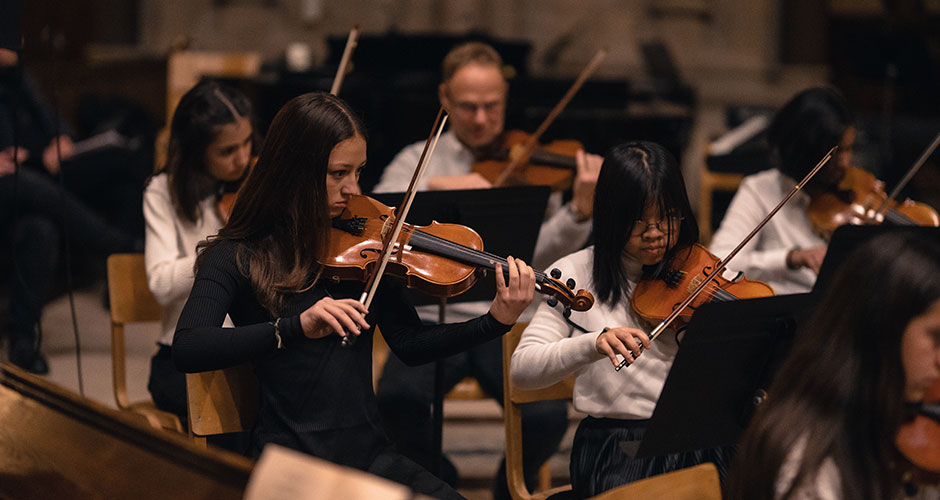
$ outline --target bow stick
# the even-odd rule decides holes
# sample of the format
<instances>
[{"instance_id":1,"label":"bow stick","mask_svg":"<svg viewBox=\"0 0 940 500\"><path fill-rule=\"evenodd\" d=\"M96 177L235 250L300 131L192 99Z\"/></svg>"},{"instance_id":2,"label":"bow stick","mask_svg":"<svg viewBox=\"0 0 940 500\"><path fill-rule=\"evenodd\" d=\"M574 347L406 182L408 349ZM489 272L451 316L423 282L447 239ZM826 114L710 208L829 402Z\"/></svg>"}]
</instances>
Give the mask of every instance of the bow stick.
<instances>
[{"instance_id":1,"label":"bow stick","mask_svg":"<svg viewBox=\"0 0 940 500\"><path fill-rule=\"evenodd\" d=\"M926 148L918 159L907 173L892 191L889 196L882 201L875 213L876 217L883 216L888 207L889 201L894 200L900 192L914 176L935 150L940 142L940 132L938 132L931 144Z\"/></svg>"},{"instance_id":2,"label":"bow stick","mask_svg":"<svg viewBox=\"0 0 940 500\"><path fill-rule=\"evenodd\" d=\"M366 282L365 290L361 296L360 302L368 309L373 299L388 262L396 249L396 244L417 191L416 186L419 179L423 176L447 120L443 105L439 110L430 134L426 142L410 184L403 201L396 215L393 229L387 232L383 240L383 247L379 257L378 265L374 266L372 273ZM351 346L355 341L355 337L346 334L341 341L343 346Z\"/></svg>"},{"instance_id":3,"label":"bow stick","mask_svg":"<svg viewBox=\"0 0 940 500\"><path fill-rule=\"evenodd\" d=\"M353 51L357 45L357 41L359 36L359 26L358 24L350 30L341 60L338 69L331 87L330 94L337 96L342 85L346 72L347 65L349 64Z\"/></svg>"},{"instance_id":4,"label":"bow stick","mask_svg":"<svg viewBox=\"0 0 940 500\"><path fill-rule=\"evenodd\" d=\"M528 158L537 145L539 139L576 94L586 80L596 69L607 54L607 48L602 48L595 54L591 60L578 76L573 84L536 130L523 145L522 153L512 160L492 185L496 186L503 186L515 172Z\"/></svg>"}]
</instances>

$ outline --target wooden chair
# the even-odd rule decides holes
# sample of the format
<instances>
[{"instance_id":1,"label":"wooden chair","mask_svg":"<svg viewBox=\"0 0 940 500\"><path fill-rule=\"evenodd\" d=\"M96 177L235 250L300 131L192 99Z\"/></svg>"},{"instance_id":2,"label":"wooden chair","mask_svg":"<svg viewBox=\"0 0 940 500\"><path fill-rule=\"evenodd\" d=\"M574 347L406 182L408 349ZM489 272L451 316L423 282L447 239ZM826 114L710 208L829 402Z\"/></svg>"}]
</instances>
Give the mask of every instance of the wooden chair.
<instances>
[{"instance_id":1,"label":"wooden chair","mask_svg":"<svg viewBox=\"0 0 940 500\"><path fill-rule=\"evenodd\" d=\"M540 469L540 490L531 493L525 484L522 463L522 428L521 405L530 402L557 399L571 399L573 391L574 377L569 378L545 388L536 390L525 390L517 388L511 383L510 370L510 362L512 354L518 344L527 323L517 323L510 332L503 336L504 410L504 417L506 436L506 462L508 489L514 500L540 500L561 492L571 490L571 484L558 487L545 489L550 485L550 478L546 485L547 464Z\"/></svg>"},{"instance_id":2,"label":"wooden chair","mask_svg":"<svg viewBox=\"0 0 940 500\"><path fill-rule=\"evenodd\" d=\"M594 500L622 500L645 499L670 500L722 500L718 472L713 463L704 463L699 465L647 478L613 489L590 498Z\"/></svg>"},{"instance_id":3,"label":"wooden chair","mask_svg":"<svg viewBox=\"0 0 940 500\"><path fill-rule=\"evenodd\" d=\"M143 415L153 427L184 432L180 421L174 414L157 409L152 400L131 403L127 393L125 347L125 325L129 323L142 322L160 322L162 309L156 301L149 289L145 269L143 254L113 254L107 258L107 275L110 301L112 370L114 393L118 408Z\"/></svg>"},{"instance_id":4,"label":"wooden chair","mask_svg":"<svg viewBox=\"0 0 940 500\"><path fill-rule=\"evenodd\" d=\"M251 428L256 420L260 401L260 391L257 378L249 364L245 364L234 367L198 373L186 374L186 384L190 434L195 443L206 447L206 437L212 435L245 431Z\"/></svg>"},{"instance_id":5,"label":"wooden chair","mask_svg":"<svg viewBox=\"0 0 940 500\"><path fill-rule=\"evenodd\" d=\"M744 176L741 174L717 172L713 172L706 168L703 161L700 182L700 188L698 214L698 220L700 231L700 240L707 245L713 233L712 226L714 192L729 192L734 193L742 181Z\"/></svg>"}]
</instances>

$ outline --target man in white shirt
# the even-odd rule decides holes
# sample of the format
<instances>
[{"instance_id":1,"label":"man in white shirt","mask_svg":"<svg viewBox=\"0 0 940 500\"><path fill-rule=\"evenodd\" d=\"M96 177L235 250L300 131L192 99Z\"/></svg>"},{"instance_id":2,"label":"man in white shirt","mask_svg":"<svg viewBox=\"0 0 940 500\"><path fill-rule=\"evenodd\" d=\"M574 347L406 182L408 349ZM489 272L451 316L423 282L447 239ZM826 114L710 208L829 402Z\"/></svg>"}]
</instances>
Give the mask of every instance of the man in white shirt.
<instances>
[{"instance_id":1,"label":"man in white shirt","mask_svg":"<svg viewBox=\"0 0 940 500\"><path fill-rule=\"evenodd\" d=\"M443 60L443 81L439 87L439 98L449 115L449 130L441 137L418 188L424 190L486 189L492 187L491 183L472 170L473 164L500 146L503 132L508 86L503 73L502 59L492 47L482 43L470 42L453 48ZM432 365L409 369L392 354L385 366L377 391L378 400L387 432L402 452L430 470L434 470L436 451L431 449L430 408L433 397L434 369ZM571 201L563 205L561 193L551 195L545 219L541 227L532 262L534 268L541 269L563 256L581 249L590 237L594 190L603 158L578 151ZM530 404L523 410L524 462L527 481L535 479L538 467L554 453L567 427L567 404L559 401ZM475 377L487 394L502 403L501 343L498 339L444 361L444 390L448 391L465 377ZM422 140L403 149L385 169L375 192L403 191L407 189L424 145ZM488 305L471 302L448 306L448 321L459 321L485 313ZM495 498L509 498L503 464L497 477ZM437 322L437 308L418 308L423 320ZM456 480L455 473L444 470L444 480ZM519 321L528 321L535 309L531 308Z\"/></svg>"}]
</instances>

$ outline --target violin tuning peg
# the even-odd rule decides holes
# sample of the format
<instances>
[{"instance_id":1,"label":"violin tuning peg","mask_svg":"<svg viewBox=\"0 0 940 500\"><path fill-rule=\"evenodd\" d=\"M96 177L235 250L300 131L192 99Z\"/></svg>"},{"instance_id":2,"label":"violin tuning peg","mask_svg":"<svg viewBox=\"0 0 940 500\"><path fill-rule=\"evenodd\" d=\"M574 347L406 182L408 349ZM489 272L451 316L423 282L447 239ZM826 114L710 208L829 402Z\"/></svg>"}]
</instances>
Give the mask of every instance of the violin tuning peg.
<instances>
[{"instance_id":1,"label":"violin tuning peg","mask_svg":"<svg viewBox=\"0 0 940 500\"><path fill-rule=\"evenodd\" d=\"M573 290L575 288L576 284L575 280L573 278L569 278L566 282L566 284L568 288Z\"/></svg>"},{"instance_id":2,"label":"violin tuning peg","mask_svg":"<svg viewBox=\"0 0 940 500\"><path fill-rule=\"evenodd\" d=\"M569 318L571 314L571 308L568 306L566 306L563 311L563 315L565 318Z\"/></svg>"},{"instance_id":3,"label":"violin tuning peg","mask_svg":"<svg viewBox=\"0 0 940 500\"><path fill-rule=\"evenodd\" d=\"M553 268L550 272L551 277L555 279L559 279L560 278L562 274L559 268Z\"/></svg>"},{"instance_id":4,"label":"violin tuning peg","mask_svg":"<svg viewBox=\"0 0 940 500\"><path fill-rule=\"evenodd\" d=\"M557 305L558 301L557 297L553 296L549 296L546 301L546 302L550 307L554 307Z\"/></svg>"}]
</instances>

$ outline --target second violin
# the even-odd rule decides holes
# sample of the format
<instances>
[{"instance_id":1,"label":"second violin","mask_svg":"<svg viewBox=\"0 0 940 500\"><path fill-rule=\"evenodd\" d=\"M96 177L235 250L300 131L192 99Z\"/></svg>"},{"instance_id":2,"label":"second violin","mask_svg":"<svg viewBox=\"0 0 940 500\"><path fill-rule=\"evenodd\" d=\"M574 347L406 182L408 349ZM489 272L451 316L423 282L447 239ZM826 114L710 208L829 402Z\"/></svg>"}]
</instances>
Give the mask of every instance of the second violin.
<instances>
[{"instance_id":1,"label":"second violin","mask_svg":"<svg viewBox=\"0 0 940 500\"><path fill-rule=\"evenodd\" d=\"M715 273L719 259L710 253L700 244L696 244L683 251L677 252L676 257L667 263L659 278L643 280L638 283L634 291L632 303L633 308L641 317L651 322L660 322L667 318L681 302L699 286L704 279L713 283L679 314L679 320L686 322L690 319L695 309L702 304L713 301L726 301L773 296L775 291L764 282L748 279L739 274L735 279L729 280Z\"/></svg>"},{"instance_id":2,"label":"second violin","mask_svg":"<svg viewBox=\"0 0 940 500\"><path fill-rule=\"evenodd\" d=\"M488 158L474 163L473 170L495 185L511 162L517 162L525 166L516 170L507 183L514 184L548 186L553 191L562 191L570 188L577 165L575 156L578 150L583 150L583 145L577 140L557 140L534 149L526 156L525 143L530 140L530 135L522 131L512 130L503 133L500 143Z\"/></svg>"},{"instance_id":3,"label":"second violin","mask_svg":"<svg viewBox=\"0 0 940 500\"><path fill-rule=\"evenodd\" d=\"M883 183L868 172L854 167L849 167L835 191L827 191L813 196L808 209L808 215L814 229L819 234L827 238L838 227L845 224L861 225L886 223L896 225L940 226L940 215L929 205L909 200L900 203L895 201L885 193Z\"/></svg>"}]
</instances>

